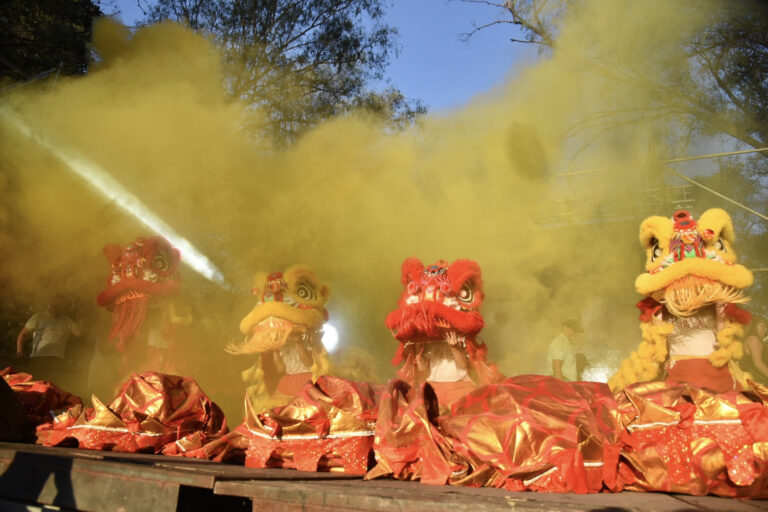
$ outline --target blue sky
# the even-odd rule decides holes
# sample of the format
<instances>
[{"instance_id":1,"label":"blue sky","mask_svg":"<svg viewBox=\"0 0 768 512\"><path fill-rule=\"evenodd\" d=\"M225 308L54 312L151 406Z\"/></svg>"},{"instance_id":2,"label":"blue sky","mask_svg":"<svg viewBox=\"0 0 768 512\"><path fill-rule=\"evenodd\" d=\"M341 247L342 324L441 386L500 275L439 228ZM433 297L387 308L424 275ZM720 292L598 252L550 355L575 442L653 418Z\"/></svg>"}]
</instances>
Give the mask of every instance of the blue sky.
<instances>
[{"instance_id":1,"label":"blue sky","mask_svg":"<svg viewBox=\"0 0 768 512\"><path fill-rule=\"evenodd\" d=\"M460 107L479 94L486 92L502 82L515 67L535 58L535 49L509 41L511 37L520 37L519 31L511 24L499 24L478 32L467 42L460 40L460 34L472 31L474 24L482 25L502 17L498 9L485 5L468 3L457 0L395 0L389 3L385 0L387 24L398 28L400 53L392 58L385 74L385 83L399 88L407 97L422 100L433 113ZM131 26L142 15L135 0L116 0L123 22Z\"/></svg>"}]
</instances>

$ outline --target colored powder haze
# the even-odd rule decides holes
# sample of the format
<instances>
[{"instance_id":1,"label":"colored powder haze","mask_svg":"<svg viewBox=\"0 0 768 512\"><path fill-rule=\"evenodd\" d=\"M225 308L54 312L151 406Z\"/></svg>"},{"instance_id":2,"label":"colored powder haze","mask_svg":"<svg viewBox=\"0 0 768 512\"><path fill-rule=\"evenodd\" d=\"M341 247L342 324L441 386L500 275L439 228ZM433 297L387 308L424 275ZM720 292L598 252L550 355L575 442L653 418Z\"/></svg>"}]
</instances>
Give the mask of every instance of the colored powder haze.
<instances>
[{"instance_id":1,"label":"colored powder haze","mask_svg":"<svg viewBox=\"0 0 768 512\"><path fill-rule=\"evenodd\" d=\"M397 346L382 322L400 296L400 263L410 255L429 262L467 258L478 260L484 272L486 329L480 334L489 346L489 355L507 375L547 372L546 349L564 317L581 318L586 327L585 350L604 378L639 343L633 283L645 260L635 235L644 211L621 223L563 223L553 216L564 181L553 176L570 167L585 168L636 164L611 173L594 174L579 183L595 198L579 207L595 214L646 186L658 169L653 160L676 152L664 143L674 126L666 124L626 124L595 140L596 130L573 131L573 127L602 113L646 109L655 97L616 76L658 78L662 73L687 72L687 63L673 50L696 29L697 19L678 2L595 1L570 19L559 36L557 52L518 74L515 79L452 114L426 118L414 129L395 135L361 115L326 122L286 151L249 138L241 127L259 122L258 113L226 97L217 52L206 39L174 24L154 25L132 33L113 22L101 21L94 29L94 45L101 59L85 77L62 79L38 92L23 91L2 100L5 107L53 146L88 157L215 263L231 287L229 292L184 268L183 297L196 315L183 365L217 401L234 410L243 395L237 375L252 362L223 353L226 343L239 337L237 323L252 308L251 275L260 270L281 270L294 263L309 263L333 289L328 311L340 334L339 353L374 364L381 380L395 374L388 362ZM126 244L149 230L67 167L48 149L23 133L5 114L0 139L3 212L0 248L4 293L41 305L54 290L80 294L95 326L91 331L103 344L110 320L108 312L97 309L91 302L105 283L110 268L100 249L108 242Z\"/></svg>"}]
</instances>

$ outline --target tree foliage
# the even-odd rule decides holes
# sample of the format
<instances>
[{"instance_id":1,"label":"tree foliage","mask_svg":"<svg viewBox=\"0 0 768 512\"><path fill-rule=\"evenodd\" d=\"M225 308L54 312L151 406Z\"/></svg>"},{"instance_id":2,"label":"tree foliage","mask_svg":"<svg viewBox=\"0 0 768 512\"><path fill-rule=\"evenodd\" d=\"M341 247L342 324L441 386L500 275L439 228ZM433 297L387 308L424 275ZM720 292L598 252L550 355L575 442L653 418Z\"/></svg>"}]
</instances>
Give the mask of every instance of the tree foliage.
<instances>
[{"instance_id":1,"label":"tree foliage","mask_svg":"<svg viewBox=\"0 0 768 512\"><path fill-rule=\"evenodd\" d=\"M361 106L372 106L370 110L400 125L408 123L425 110L420 103L407 100L394 88L377 95L369 90L370 81L382 78L388 60L395 50L396 30L382 22L383 12L380 0L158 0L146 8L146 23L170 19L184 22L192 28L210 34L222 48L227 72L227 85L232 95L260 109L267 114L267 130L279 140L292 140L298 135L321 120Z\"/></svg>"},{"instance_id":2,"label":"tree foliage","mask_svg":"<svg viewBox=\"0 0 768 512\"><path fill-rule=\"evenodd\" d=\"M761 0L733 0L726 2L680 2L681 9L693 9L709 17L702 29L696 32L681 50L690 67L689 73L666 73L662 80L653 82L628 70L613 70L601 67L599 62L586 63L595 70L615 80L648 90L655 90L659 104L652 117L657 120L659 111L671 116L686 116L690 121L691 136L700 135L714 136L725 135L736 140L741 145L757 149L768 146L768 30L768 2ZM525 37L521 39L512 39L513 42L538 45L545 51L557 51L558 35L567 16L574 14L586 4L588 0L564 0L556 3L551 0L463 0L467 2L495 6L504 13L500 19L477 28L466 36L491 24L506 23L520 27ZM634 120L641 123L648 118L649 112L637 112ZM763 166L763 173L768 174L768 166Z\"/></svg>"},{"instance_id":3,"label":"tree foliage","mask_svg":"<svg viewBox=\"0 0 768 512\"><path fill-rule=\"evenodd\" d=\"M87 46L91 38L91 26L93 18L101 14L98 5L91 0L72 0L68 1L54 0L3 0L0 4L0 80L9 81L25 81L52 70L65 74L80 74L86 71L89 55Z\"/></svg>"}]
</instances>

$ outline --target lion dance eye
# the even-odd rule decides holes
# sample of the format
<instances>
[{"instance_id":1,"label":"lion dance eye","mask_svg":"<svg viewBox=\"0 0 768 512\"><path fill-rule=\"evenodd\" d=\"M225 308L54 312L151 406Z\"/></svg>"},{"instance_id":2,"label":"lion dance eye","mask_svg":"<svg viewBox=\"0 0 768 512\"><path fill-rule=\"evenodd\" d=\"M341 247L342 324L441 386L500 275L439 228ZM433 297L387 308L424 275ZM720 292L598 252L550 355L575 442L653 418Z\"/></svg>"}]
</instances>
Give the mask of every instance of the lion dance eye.
<instances>
[{"instance_id":1,"label":"lion dance eye","mask_svg":"<svg viewBox=\"0 0 768 512\"><path fill-rule=\"evenodd\" d=\"M168 260L165 255L161 253L156 255L153 259L152 265L157 271L164 272L169 269L169 264Z\"/></svg>"},{"instance_id":2,"label":"lion dance eye","mask_svg":"<svg viewBox=\"0 0 768 512\"><path fill-rule=\"evenodd\" d=\"M715 243L715 249L719 251L726 251L726 249L723 241L721 240L723 239L718 239Z\"/></svg>"},{"instance_id":3,"label":"lion dance eye","mask_svg":"<svg viewBox=\"0 0 768 512\"><path fill-rule=\"evenodd\" d=\"M660 246L658 241L654 237L651 241L652 245L651 261L654 261L662 255L663 251Z\"/></svg>"},{"instance_id":4,"label":"lion dance eye","mask_svg":"<svg viewBox=\"0 0 768 512\"><path fill-rule=\"evenodd\" d=\"M315 291L313 287L306 283L302 283L297 286L296 292L296 296L301 299L310 301L316 299L316 295Z\"/></svg>"},{"instance_id":5,"label":"lion dance eye","mask_svg":"<svg viewBox=\"0 0 768 512\"><path fill-rule=\"evenodd\" d=\"M467 303L472 302L473 298L473 290L469 284L464 284L460 290L457 295L458 300Z\"/></svg>"}]
</instances>

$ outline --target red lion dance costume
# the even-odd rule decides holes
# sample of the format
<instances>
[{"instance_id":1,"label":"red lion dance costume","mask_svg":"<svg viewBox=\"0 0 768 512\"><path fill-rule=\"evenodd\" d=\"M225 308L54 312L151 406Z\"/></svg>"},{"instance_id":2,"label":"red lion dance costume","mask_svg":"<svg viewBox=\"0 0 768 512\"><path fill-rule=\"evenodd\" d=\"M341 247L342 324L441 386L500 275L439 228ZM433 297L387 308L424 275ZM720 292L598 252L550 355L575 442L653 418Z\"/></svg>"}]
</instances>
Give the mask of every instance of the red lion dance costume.
<instances>
[{"instance_id":1,"label":"red lion dance costume","mask_svg":"<svg viewBox=\"0 0 768 512\"><path fill-rule=\"evenodd\" d=\"M103 250L105 255L111 264L111 273L105 289L97 296L97 303L113 312L113 322L109 337L117 341L116 348L123 355L124 363L129 357L143 360L142 346L136 346L135 339L142 328L154 298L169 297L178 294L180 290L178 271L180 260L180 253L163 236L141 237L124 247L117 244L107 244Z\"/></svg>"},{"instance_id":2,"label":"red lion dance costume","mask_svg":"<svg viewBox=\"0 0 768 512\"><path fill-rule=\"evenodd\" d=\"M469 260L458 260L450 264L442 260L426 267L417 258L408 258L402 265L402 282L404 290L398 303L398 308L387 316L386 324L400 344L392 364L404 363L398 373L399 377L413 387L429 382L436 395L440 404L446 407L479 385L489 384L503 379L495 365L489 365L486 361L487 347L477 339L477 335L484 326L484 320L479 310L484 298L480 268L476 262Z\"/></svg>"},{"instance_id":3,"label":"red lion dance costume","mask_svg":"<svg viewBox=\"0 0 768 512\"><path fill-rule=\"evenodd\" d=\"M615 402L607 386L596 383L567 383L545 376L521 376L503 380L495 366L486 362L486 347L476 339L484 323L479 310L483 300L481 272L476 262L460 259L449 265L445 260L426 267L413 257L402 264L402 282L405 288L396 310L387 317L387 324L400 344L394 363L405 361L398 378L390 382L379 403L374 450L377 464L365 478L384 476L433 484L501 487L512 490L595 492L605 486L617 489L616 472L619 449Z\"/></svg>"}]
</instances>

